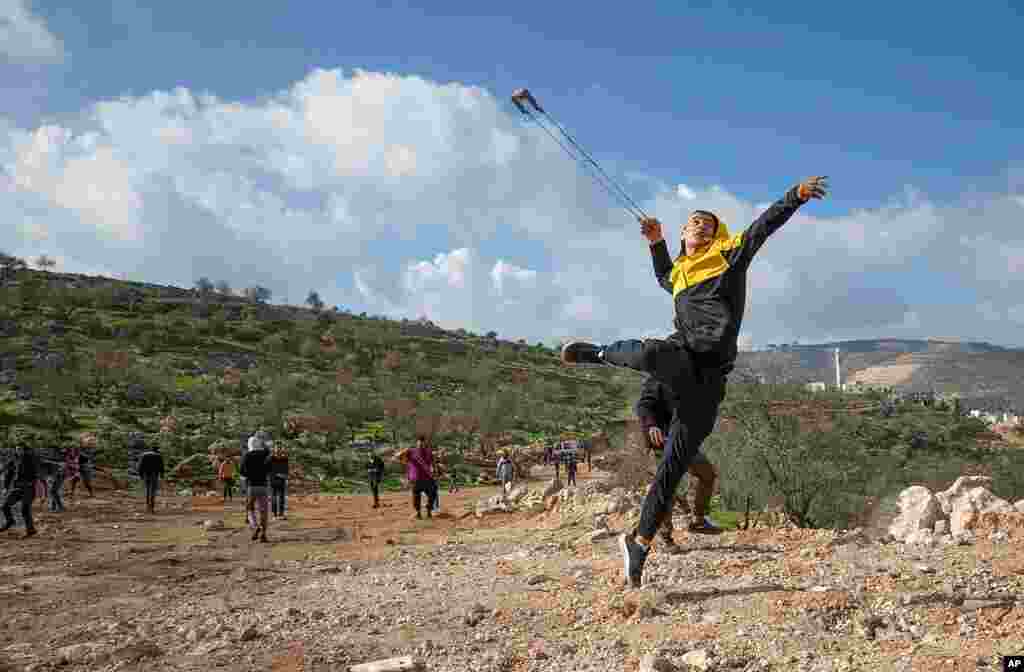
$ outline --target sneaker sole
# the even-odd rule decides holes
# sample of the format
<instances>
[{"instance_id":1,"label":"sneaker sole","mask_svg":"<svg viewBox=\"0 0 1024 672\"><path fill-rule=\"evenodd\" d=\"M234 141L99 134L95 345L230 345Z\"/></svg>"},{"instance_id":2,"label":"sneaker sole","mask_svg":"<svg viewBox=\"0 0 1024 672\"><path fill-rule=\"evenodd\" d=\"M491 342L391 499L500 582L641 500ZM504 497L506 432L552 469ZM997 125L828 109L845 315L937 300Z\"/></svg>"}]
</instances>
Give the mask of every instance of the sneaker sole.
<instances>
[{"instance_id":1,"label":"sneaker sole","mask_svg":"<svg viewBox=\"0 0 1024 672\"><path fill-rule=\"evenodd\" d=\"M624 582L627 586L631 586L629 572L629 568L630 556L625 534L619 536L618 542L623 559L623 574Z\"/></svg>"}]
</instances>

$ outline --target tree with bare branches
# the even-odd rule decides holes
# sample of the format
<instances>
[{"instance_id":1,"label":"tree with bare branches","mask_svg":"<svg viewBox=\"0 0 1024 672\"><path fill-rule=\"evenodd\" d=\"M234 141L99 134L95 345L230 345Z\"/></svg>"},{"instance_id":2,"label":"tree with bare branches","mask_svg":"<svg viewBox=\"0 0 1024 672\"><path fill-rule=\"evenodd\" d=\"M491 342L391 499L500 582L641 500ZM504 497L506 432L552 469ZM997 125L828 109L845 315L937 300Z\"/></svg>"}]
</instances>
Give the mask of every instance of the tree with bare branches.
<instances>
[{"instance_id":1,"label":"tree with bare branches","mask_svg":"<svg viewBox=\"0 0 1024 672\"><path fill-rule=\"evenodd\" d=\"M11 255L5 253L0 250L0 282L13 279L19 271L27 269L27 264L24 259Z\"/></svg>"}]
</instances>

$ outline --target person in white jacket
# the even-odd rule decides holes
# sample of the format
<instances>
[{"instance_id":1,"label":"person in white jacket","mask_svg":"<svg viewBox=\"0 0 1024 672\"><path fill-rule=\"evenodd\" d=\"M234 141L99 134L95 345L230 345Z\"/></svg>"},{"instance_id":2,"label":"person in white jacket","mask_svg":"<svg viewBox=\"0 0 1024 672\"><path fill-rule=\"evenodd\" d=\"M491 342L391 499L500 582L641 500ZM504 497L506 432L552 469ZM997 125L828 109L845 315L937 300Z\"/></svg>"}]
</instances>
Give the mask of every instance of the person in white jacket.
<instances>
[{"instance_id":1,"label":"person in white jacket","mask_svg":"<svg viewBox=\"0 0 1024 672\"><path fill-rule=\"evenodd\" d=\"M514 477L514 465L507 456L503 454L500 458L497 465L497 471L496 475L505 492L510 491Z\"/></svg>"}]
</instances>

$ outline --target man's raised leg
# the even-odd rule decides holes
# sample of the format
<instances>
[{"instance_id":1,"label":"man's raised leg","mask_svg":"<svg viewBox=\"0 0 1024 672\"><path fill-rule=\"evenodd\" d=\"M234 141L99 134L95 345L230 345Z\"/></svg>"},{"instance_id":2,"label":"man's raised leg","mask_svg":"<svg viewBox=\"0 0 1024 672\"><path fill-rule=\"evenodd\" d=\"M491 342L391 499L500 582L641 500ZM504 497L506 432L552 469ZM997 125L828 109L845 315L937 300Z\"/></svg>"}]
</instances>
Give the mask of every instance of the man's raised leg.
<instances>
[{"instance_id":1,"label":"man's raised leg","mask_svg":"<svg viewBox=\"0 0 1024 672\"><path fill-rule=\"evenodd\" d=\"M671 389L679 396L690 389L696 381L695 368L689 352L678 342L673 340L652 339L642 340L633 339L618 341L603 346L582 341L572 341L564 345L562 351L562 361L567 364L609 364L629 368L650 374Z\"/></svg>"}]
</instances>

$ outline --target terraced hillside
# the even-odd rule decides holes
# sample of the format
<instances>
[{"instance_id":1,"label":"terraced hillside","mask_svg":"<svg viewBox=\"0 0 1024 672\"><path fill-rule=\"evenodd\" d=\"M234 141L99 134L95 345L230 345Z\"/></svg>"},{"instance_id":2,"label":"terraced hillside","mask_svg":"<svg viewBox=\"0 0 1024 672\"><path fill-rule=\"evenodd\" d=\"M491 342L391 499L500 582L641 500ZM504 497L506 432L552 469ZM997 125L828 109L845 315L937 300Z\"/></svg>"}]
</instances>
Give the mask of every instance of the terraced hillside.
<instances>
[{"instance_id":1,"label":"terraced hillside","mask_svg":"<svg viewBox=\"0 0 1024 672\"><path fill-rule=\"evenodd\" d=\"M164 445L172 465L222 442L238 444L259 425L269 426L287 440L311 479L328 488L363 479L363 454L350 447L354 439L387 445L408 442L416 431L428 431L456 462L477 453L490 456L498 445L523 445L564 435L587 436L599 433L607 420L625 412L637 378L628 372L595 368L565 369L551 349L460 332L447 332L428 323L391 321L333 311L268 305L219 294L100 278L22 271L0 291L0 425L10 432L35 435L42 443L75 441L84 432L98 437L100 464L109 466L111 478L124 478L127 468L126 439L131 430ZM193 478L212 477L201 461L190 464Z\"/></svg>"}]
</instances>

